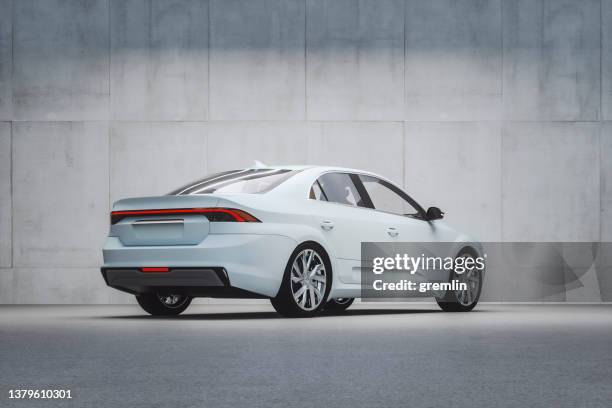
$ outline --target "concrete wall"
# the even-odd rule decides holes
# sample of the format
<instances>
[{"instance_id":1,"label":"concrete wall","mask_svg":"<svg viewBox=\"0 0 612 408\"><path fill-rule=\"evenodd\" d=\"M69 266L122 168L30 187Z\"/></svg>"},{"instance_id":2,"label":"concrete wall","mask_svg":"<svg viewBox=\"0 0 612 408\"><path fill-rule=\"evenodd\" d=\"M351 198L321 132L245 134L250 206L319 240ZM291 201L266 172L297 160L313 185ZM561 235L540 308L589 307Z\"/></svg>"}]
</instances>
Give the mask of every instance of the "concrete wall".
<instances>
[{"instance_id":1,"label":"concrete wall","mask_svg":"<svg viewBox=\"0 0 612 408\"><path fill-rule=\"evenodd\" d=\"M130 301L128 296L105 288L98 271L111 201L127 196L162 193L209 172L251 164L255 158L270 163L307 163L345 165L377 171L399 182L424 205L438 205L446 211L448 221L486 241L523 240L612 241L612 0L380 0L0 0L0 303L106 303ZM588 271L582 286L556 298L526 295L522 300L612 300L612 279ZM508 300L508 293L501 277L488 275L484 300ZM517 287L540 284L523 276Z\"/></svg>"}]
</instances>

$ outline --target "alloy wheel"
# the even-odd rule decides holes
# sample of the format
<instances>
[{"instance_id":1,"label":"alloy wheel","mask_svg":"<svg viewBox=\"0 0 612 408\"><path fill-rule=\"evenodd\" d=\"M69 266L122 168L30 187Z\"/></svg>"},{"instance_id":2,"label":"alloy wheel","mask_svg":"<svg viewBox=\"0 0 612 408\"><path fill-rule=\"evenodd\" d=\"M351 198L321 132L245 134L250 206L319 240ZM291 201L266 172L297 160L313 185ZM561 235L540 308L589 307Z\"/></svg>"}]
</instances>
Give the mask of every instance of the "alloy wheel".
<instances>
[{"instance_id":1,"label":"alloy wheel","mask_svg":"<svg viewBox=\"0 0 612 408\"><path fill-rule=\"evenodd\" d=\"M172 308L177 308L182 306L187 299L185 296L177 294L159 294L158 292L157 296L159 300L165 307Z\"/></svg>"},{"instance_id":2,"label":"alloy wheel","mask_svg":"<svg viewBox=\"0 0 612 408\"><path fill-rule=\"evenodd\" d=\"M476 302L478 298L481 286L481 271L475 267L466 270L463 274L457 275L457 279L460 283L464 283L468 286L466 290L457 290L456 293L457 299L460 304L464 306L469 306ZM466 259L472 257L464 257Z\"/></svg>"},{"instance_id":3,"label":"alloy wheel","mask_svg":"<svg viewBox=\"0 0 612 408\"><path fill-rule=\"evenodd\" d=\"M291 289L294 301L302 310L309 311L315 310L323 302L326 291L327 275L325 265L321 256L314 249L305 249L296 256L291 269Z\"/></svg>"}]
</instances>

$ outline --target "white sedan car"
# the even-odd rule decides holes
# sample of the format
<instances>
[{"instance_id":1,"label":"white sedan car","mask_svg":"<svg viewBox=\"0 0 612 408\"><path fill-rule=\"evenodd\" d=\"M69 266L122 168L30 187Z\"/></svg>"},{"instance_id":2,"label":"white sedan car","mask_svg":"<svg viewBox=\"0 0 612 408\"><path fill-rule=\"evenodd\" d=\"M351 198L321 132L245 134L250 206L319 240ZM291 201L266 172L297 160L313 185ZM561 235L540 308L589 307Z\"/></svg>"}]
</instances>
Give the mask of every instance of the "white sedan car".
<instances>
[{"instance_id":1,"label":"white sedan car","mask_svg":"<svg viewBox=\"0 0 612 408\"><path fill-rule=\"evenodd\" d=\"M110 231L103 250L104 264L101 269L107 285L135 295L143 309L152 315L177 315L185 310L193 297L267 298L281 315L295 317L312 316L324 310L344 311L361 293L361 242L458 242L454 256L475 257L481 252L480 244L448 227L441 219L443 214L436 206L425 210L405 192L389 180L370 172L341 168L313 166L256 167L219 173L190 184L164 196L123 199L113 204ZM482 288L482 271L470 272L468 289L437 294L437 301L445 311L469 311L476 305Z\"/></svg>"}]
</instances>

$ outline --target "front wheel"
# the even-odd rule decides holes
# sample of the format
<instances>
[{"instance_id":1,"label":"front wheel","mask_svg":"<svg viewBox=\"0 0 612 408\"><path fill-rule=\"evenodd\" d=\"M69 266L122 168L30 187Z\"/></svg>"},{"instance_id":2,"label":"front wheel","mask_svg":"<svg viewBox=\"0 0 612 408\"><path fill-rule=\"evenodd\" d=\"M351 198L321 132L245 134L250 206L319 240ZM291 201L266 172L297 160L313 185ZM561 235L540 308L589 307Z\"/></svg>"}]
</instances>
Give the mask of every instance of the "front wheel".
<instances>
[{"instance_id":1,"label":"front wheel","mask_svg":"<svg viewBox=\"0 0 612 408\"><path fill-rule=\"evenodd\" d=\"M450 275L450 283L454 280L466 284L466 290L447 290L445 296L441 298L436 298L436 301L441 309L448 312L464 312L471 311L476 305L479 299L481 293L483 280L482 270L475 267L469 269L465 269L464 273L459 274L454 270ZM473 259L477 256L474 251L468 248L463 250L456 258Z\"/></svg>"},{"instance_id":2,"label":"front wheel","mask_svg":"<svg viewBox=\"0 0 612 408\"><path fill-rule=\"evenodd\" d=\"M169 316L178 315L184 311L188 307L191 302L192 298L184 295L164 293L147 293L145 294L137 295L136 298L139 305L148 313L155 316Z\"/></svg>"},{"instance_id":3,"label":"front wheel","mask_svg":"<svg viewBox=\"0 0 612 408\"><path fill-rule=\"evenodd\" d=\"M282 284L276 297L271 299L271 303L277 312L286 317L311 317L317 314L322 310L330 290L332 279L330 262L324 250L318 245L314 243L303 243L296 248L289 259L284 274Z\"/></svg>"}]
</instances>

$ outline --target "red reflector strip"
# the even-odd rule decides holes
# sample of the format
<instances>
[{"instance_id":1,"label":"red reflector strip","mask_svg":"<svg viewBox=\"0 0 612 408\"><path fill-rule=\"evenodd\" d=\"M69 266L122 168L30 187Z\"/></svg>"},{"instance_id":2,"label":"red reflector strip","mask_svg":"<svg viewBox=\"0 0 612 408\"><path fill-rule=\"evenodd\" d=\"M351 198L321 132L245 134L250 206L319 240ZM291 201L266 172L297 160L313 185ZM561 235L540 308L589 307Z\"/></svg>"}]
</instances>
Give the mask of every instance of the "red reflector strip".
<instances>
[{"instance_id":1,"label":"red reflector strip","mask_svg":"<svg viewBox=\"0 0 612 408\"><path fill-rule=\"evenodd\" d=\"M142 272L151 273L158 273L169 272L169 268L167 267L145 267L141 268Z\"/></svg>"},{"instance_id":2,"label":"red reflector strip","mask_svg":"<svg viewBox=\"0 0 612 408\"><path fill-rule=\"evenodd\" d=\"M227 208L185 208L183 209L165 209L143 210L138 210L116 211L111 212L111 224L115 224L125 217L155 215L166 215L171 214L175 215L182 214L201 214L205 215L208 214L223 213L231 216L235 222L260 222L259 220L250 214L242 210Z\"/></svg>"}]
</instances>

